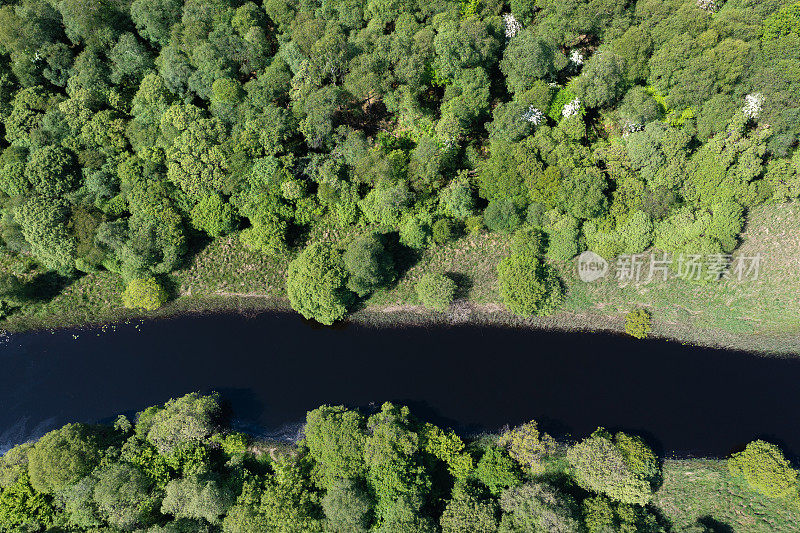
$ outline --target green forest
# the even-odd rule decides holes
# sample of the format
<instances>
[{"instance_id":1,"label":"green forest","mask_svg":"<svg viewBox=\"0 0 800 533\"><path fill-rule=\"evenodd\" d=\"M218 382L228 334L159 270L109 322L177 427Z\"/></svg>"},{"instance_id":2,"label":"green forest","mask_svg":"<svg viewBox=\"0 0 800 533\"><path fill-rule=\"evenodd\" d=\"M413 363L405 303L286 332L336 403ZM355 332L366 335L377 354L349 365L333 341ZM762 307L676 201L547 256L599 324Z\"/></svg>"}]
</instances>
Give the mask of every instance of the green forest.
<instances>
[{"instance_id":1,"label":"green forest","mask_svg":"<svg viewBox=\"0 0 800 533\"><path fill-rule=\"evenodd\" d=\"M133 422L121 414L112 427L71 423L0 456L0 530L9 532L128 531L165 532L400 533L643 533L672 532L695 533L796 531L800 513L798 475L776 445L756 440L724 461L663 460L638 436L601 429L574 443L553 439L533 422L464 440L451 431L417 419L404 407L387 403L369 413L328 405L308 412L302 438L295 444L261 441L231 430L225 421L230 417L216 395L191 394L139 412ZM688 466L690 477L682 478Z\"/></svg>"},{"instance_id":2,"label":"green forest","mask_svg":"<svg viewBox=\"0 0 800 533\"><path fill-rule=\"evenodd\" d=\"M169 278L207 246L231 237L270 264L290 261L282 282L292 308L326 325L344 318L374 292L390 286L426 252L470 234L514 235L510 252L494 264L501 301L509 311L525 317L551 314L561 306L567 289L554 264L588 249L608 259L653 248L669 253L728 258L738 245L750 211L762 204L780 204L800 197L800 3L781 0L264 0L1 0L0 5L0 236L3 250L0 315L8 317L88 276L112 272L124 306L153 311L178 295ZM465 281L432 270L415 284L416 300L431 310L446 310ZM698 283L714 284L721 273L708 271Z\"/></svg>"}]
</instances>

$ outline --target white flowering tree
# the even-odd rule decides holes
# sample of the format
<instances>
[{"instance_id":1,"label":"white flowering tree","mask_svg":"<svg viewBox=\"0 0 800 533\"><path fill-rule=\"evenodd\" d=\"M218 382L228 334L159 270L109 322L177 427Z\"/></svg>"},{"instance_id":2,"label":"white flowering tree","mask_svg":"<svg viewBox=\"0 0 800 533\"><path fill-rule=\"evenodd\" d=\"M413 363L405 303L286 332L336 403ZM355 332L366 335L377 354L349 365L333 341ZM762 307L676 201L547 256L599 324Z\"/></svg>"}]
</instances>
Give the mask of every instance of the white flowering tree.
<instances>
[{"instance_id":1,"label":"white flowering tree","mask_svg":"<svg viewBox=\"0 0 800 533\"><path fill-rule=\"evenodd\" d=\"M505 35L508 40L516 36L521 30L522 26L512 13L508 13L503 15L503 19L505 26Z\"/></svg>"},{"instance_id":2,"label":"white flowering tree","mask_svg":"<svg viewBox=\"0 0 800 533\"><path fill-rule=\"evenodd\" d=\"M763 104L763 95L760 93L753 93L745 96L745 104L742 110L745 117L751 120L757 120L761 112Z\"/></svg>"}]
</instances>

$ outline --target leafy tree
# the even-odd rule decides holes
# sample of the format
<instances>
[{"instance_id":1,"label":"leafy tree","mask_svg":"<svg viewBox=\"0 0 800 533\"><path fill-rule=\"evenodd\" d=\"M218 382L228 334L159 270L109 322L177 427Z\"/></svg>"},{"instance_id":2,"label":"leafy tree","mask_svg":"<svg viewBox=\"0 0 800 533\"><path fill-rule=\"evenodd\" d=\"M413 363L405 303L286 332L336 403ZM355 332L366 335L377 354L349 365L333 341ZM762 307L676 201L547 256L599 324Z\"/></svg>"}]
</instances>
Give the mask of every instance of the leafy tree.
<instances>
[{"instance_id":1,"label":"leafy tree","mask_svg":"<svg viewBox=\"0 0 800 533\"><path fill-rule=\"evenodd\" d=\"M794 500L798 499L798 473L784 456L782 452L776 445L761 440L757 440L748 444L744 451L733 454L728 460L728 467L731 475L744 478L750 487L760 493L772 498L785 498Z\"/></svg>"},{"instance_id":2,"label":"leafy tree","mask_svg":"<svg viewBox=\"0 0 800 533\"><path fill-rule=\"evenodd\" d=\"M161 408L140 413L136 426L136 433L142 435L162 454L168 454L174 451L181 445L188 442L200 443L211 436L217 428L220 415L220 408L217 395L202 396L196 393L192 393L177 399L171 399Z\"/></svg>"},{"instance_id":3,"label":"leafy tree","mask_svg":"<svg viewBox=\"0 0 800 533\"><path fill-rule=\"evenodd\" d=\"M135 24L140 35L149 40L163 47L169 44L171 27L180 20L182 2L178 0L133 0L130 7L131 18Z\"/></svg>"},{"instance_id":4,"label":"leafy tree","mask_svg":"<svg viewBox=\"0 0 800 533\"><path fill-rule=\"evenodd\" d=\"M365 465L363 455L366 438L364 418L356 411L348 410L342 406L323 406L307 413L304 444L308 447L310 455L321 468L327 480L358 478L365 473Z\"/></svg>"},{"instance_id":5,"label":"leafy tree","mask_svg":"<svg viewBox=\"0 0 800 533\"><path fill-rule=\"evenodd\" d=\"M500 286L500 293L507 308L511 311L522 316L543 315L553 312L560 302L563 294L563 289L554 271L537 256L530 251L533 247L524 242L532 236L528 233L524 232L515 236L515 249L511 255L501 260L497 267Z\"/></svg>"},{"instance_id":6,"label":"leafy tree","mask_svg":"<svg viewBox=\"0 0 800 533\"><path fill-rule=\"evenodd\" d=\"M497 531L497 504L492 500L481 501L465 491L461 491L448 502L441 516L440 523L443 533L456 533L466 531L478 533L493 533Z\"/></svg>"},{"instance_id":7,"label":"leafy tree","mask_svg":"<svg viewBox=\"0 0 800 533\"><path fill-rule=\"evenodd\" d=\"M15 220L19 225L26 241L30 244L32 252L46 267L68 273L73 270L75 263L76 243L66 230L66 224L69 214L69 208L64 200L57 198L49 198L38 196L33 196L17 208L15 214Z\"/></svg>"},{"instance_id":8,"label":"leafy tree","mask_svg":"<svg viewBox=\"0 0 800 533\"><path fill-rule=\"evenodd\" d=\"M122 297L125 306L134 309L142 309L150 311L160 308L168 299L168 295L157 279L151 276L146 278L139 278L131 280L126 287Z\"/></svg>"},{"instance_id":9,"label":"leafy tree","mask_svg":"<svg viewBox=\"0 0 800 533\"><path fill-rule=\"evenodd\" d=\"M627 334L639 339L646 338L651 328L651 315L647 310L641 309L637 309L630 312L626 315L626 321L625 330Z\"/></svg>"},{"instance_id":10,"label":"leafy tree","mask_svg":"<svg viewBox=\"0 0 800 533\"><path fill-rule=\"evenodd\" d=\"M341 253L325 243L314 243L309 246L295 259L289 265L287 276L287 290L292 307L308 319L312 319L327 325L345 317L352 294L345 288L347 272Z\"/></svg>"},{"instance_id":11,"label":"leafy tree","mask_svg":"<svg viewBox=\"0 0 800 533\"><path fill-rule=\"evenodd\" d=\"M525 29L510 41L504 52L500 67L506 79L506 83L510 92L515 93L520 93L532 88L537 79L547 79L566 66L567 60L553 44L537 36L534 28L530 27Z\"/></svg>"},{"instance_id":12,"label":"leafy tree","mask_svg":"<svg viewBox=\"0 0 800 533\"><path fill-rule=\"evenodd\" d=\"M475 477L489 489L494 494L498 494L504 489L519 485L522 481L522 477L518 467L502 449L497 447L488 447L478 462L474 472Z\"/></svg>"},{"instance_id":13,"label":"leafy tree","mask_svg":"<svg viewBox=\"0 0 800 533\"><path fill-rule=\"evenodd\" d=\"M602 50L596 53L588 62L574 84L573 90L588 107L605 107L614 103L624 94L625 84L625 59L610 51Z\"/></svg>"},{"instance_id":14,"label":"leafy tree","mask_svg":"<svg viewBox=\"0 0 800 533\"><path fill-rule=\"evenodd\" d=\"M334 533L366 533L369 529L371 519L373 504L365 490L354 481L349 479L338 479L329 487L322 501L322 505L327 521L327 531Z\"/></svg>"},{"instance_id":15,"label":"leafy tree","mask_svg":"<svg viewBox=\"0 0 800 533\"><path fill-rule=\"evenodd\" d=\"M535 475L543 473L544 469L543 460L556 449L556 441L546 433L540 432L535 420L522 425L506 431L501 435L498 444L506 448L509 454L522 468Z\"/></svg>"},{"instance_id":16,"label":"leafy tree","mask_svg":"<svg viewBox=\"0 0 800 533\"><path fill-rule=\"evenodd\" d=\"M455 282L445 274L433 273L430 272L423 275L417 283L415 289L418 297L423 306L429 309L437 311L444 312L449 308L454 299L457 287Z\"/></svg>"},{"instance_id":17,"label":"leafy tree","mask_svg":"<svg viewBox=\"0 0 800 533\"><path fill-rule=\"evenodd\" d=\"M101 513L107 522L113 526L126 530L131 530L137 528L146 527L154 522L157 516L158 496L151 491L151 484L141 471L130 465L123 463L116 463L100 469L97 475L97 483L94 488L94 499Z\"/></svg>"},{"instance_id":18,"label":"leafy tree","mask_svg":"<svg viewBox=\"0 0 800 533\"><path fill-rule=\"evenodd\" d=\"M49 527L54 521L56 513L49 499L44 495L36 491L31 487L27 475L23 474L20 478L0 491L0 527L8 531L31 531L42 530Z\"/></svg>"},{"instance_id":19,"label":"leafy tree","mask_svg":"<svg viewBox=\"0 0 800 533\"><path fill-rule=\"evenodd\" d=\"M395 277L395 270L394 261L390 253L386 248L385 236L378 233L373 232L358 237L349 244L343 255L344 264L349 275L347 283L347 287L359 296L362 297L377 289L388 285Z\"/></svg>"},{"instance_id":20,"label":"leafy tree","mask_svg":"<svg viewBox=\"0 0 800 533\"><path fill-rule=\"evenodd\" d=\"M523 485L511 488L503 492L500 498L500 505L503 511L503 515L499 530L504 533L521 532L566 532L582 531L579 508L569 495L562 494L545 484L528 483Z\"/></svg>"},{"instance_id":21,"label":"leafy tree","mask_svg":"<svg viewBox=\"0 0 800 533\"><path fill-rule=\"evenodd\" d=\"M68 424L60 429L49 432L38 441L28 453L28 472L30 476L30 484L38 492L48 494L57 493L91 472L98 463L100 458L100 451L96 440L87 426L80 424Z\"/></svg>"},{"instance_id":22,"label":"leafy tree","mask_svg":"<svg viewBox=\"0 0 800 533\"><path fill-rule=\"evenodd\" d=\"M484 223L489 230L497 232L511 233L518 229L523 221L520 207L512 200L508 199L498 199L490 202L484 212Z\"/></svg>"},{"instance_id":23,"label":"leafy tree","mask_svg":"<svg viewBox=\"0 0 800 533\"><path fill-rule=\"evenodd\" d=\"M657 459L650 449L638 438L619 433L613 438L601 428L597 431L571 448L566 455L570 466L571 472L577 483L585 489L604 494L617 501L641 505L647 504L652 494L651 484L659 472Z\"/></svg>"},{"instance_id":24,"label":"leafy tree","mask_svg":"<svg viewBox=\"0 0 800 533\"><path fill-rule=\"evenodd\" d=\"M219 524L226 511L234 504L234 495L215 480L203 480L196 477L171 480L166 486L166 493L161 506L161 513L173 515L177 518L203 519L212 524Z\"/></svg>"},{"instance_id":25,"label":"leafy tree","mask_svg":"<svg viewBox=\"0 0 800 533\"><path fill-rule=\"evenodd\" d=\"M235 210L231 204L226 201L218 194L210 194L202 199L192 210L190 214L193 225L213 237L217 237L232 232L236 227L236 215Z\"/></svg>"}]
</instances>

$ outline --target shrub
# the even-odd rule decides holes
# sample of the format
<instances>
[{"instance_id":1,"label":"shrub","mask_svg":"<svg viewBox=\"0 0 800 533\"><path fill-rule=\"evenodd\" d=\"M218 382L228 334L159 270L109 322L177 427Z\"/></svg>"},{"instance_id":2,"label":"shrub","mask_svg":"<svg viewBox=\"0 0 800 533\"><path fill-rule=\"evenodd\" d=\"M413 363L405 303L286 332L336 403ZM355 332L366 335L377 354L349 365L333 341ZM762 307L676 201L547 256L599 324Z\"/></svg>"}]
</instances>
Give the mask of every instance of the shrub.
<instances>
[{"instance_id":1,"label":"shrub","mask_svg":"<svg viewBox=\"0 0 800 533\"><path fill-rule=\"evenodd\" d=\"M454 300L456 289L456 283L446 275L437 273L427 273L417 282L416 291L418 297L423 306L429 309L443 312L447 310Z\"/></svg>"},{"instance_id":2,"label":"shrub","mask_svg":"<svg viewBox=\"0 0 800 533\"><path fill-rule=\"evenodd\" d=\"M436 221L432 227L432 237L435 243L440 244L445 244L454 238L454 224L450 219L444 218Z\"/></svg>"},{"instance_id":3,"label":"shrub","mask_svg":"<svg viewBox=\"0 0 800 533\"><path fill-rule=\"evenodd\" d=\"M370 233L354 239L347 248L343 256L344 263L349 275L347 287L360 297L364 296L378 288L385 286L395 279L395 268L394 261L391 255L385 248L383 235L376 233Z\"/></svg>"},{"instance_id":4,"label":"shrub","mask_svg":"<svg viewBox=\"0 0 800 533\"><path fill-rule=\"evenodd\" d=\"M625 330L627 334L639 339L646 338L651 329L651 315L649 311L642 309L637 309L630 312L626 315L626 321Z\"/></svg>"},{"instance_id":5,"label":"shrub","mask_svg":"<svg viewBox=\"0 0 800 533\"><path fill-rule=\"evenodd\" d=\"M154 277L150 277L134 279L127 286L122 296L125 307L133 309L143 309L149 311L157 309L163 305L169 299L166 291Z\"/></svg>"},{"instance_id":6,"label":"shrub","mask_svg":"<svg viewBox=\"0 0 800 533\"><path fill-rule=\"evenodd\" d=\"M484 220L487 228L494 232L513 232L522 224L523 216L520 209L512 200L506 199L492 200L484 211Z\"/></svg>"},{"instance_id":7,"label":"shrub","mask_svg":"<svg viewBox=\"0 0 800 533\"><path fill-rule=\"evenodd\" d=\"M727 462L730 473L734 476L744 478L752 489L771 498L798 498L798 472L792 468L780 449L775 445L761 440L757 440L748 444L744 451L732 455Z\"/></svg>"},{"instance_id":8,"label":"shrub","mask_svg":"<svg viewBox=\"0 0 800 533\"><path fill-rule=\"evenodd\" d=\"M563 289L555 271L533 252L535 248L531 243L526 241L532 238L532 233L522 232L516 236L511 255L501 260L497 267L500 286L500 294L507 308L512 312L522 316L539 316L548 314L554 311L561 302L563 295Z\"/></svg>"}]
</instances>

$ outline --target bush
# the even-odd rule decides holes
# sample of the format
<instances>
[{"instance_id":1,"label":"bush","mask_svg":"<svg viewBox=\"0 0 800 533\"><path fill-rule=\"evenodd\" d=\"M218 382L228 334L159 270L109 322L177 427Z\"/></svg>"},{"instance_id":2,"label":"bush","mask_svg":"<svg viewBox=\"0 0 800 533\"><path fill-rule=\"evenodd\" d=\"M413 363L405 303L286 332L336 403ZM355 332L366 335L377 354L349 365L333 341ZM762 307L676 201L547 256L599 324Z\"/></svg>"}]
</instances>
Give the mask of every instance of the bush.
<instances>
[{"instance_id":1,"label":"bush","mask_svg":"<svg viewBox=\"0 0 800 533\"><path fill-rule=\"evenodd\" d=\"M518 232L513 245L511 255L501 260L497 267L500 286L500 294L507 308L514 313L523 316L539 316L552 313L561 302L563 295L563 289L555 271L538 256L534 252L539 245L532 241L537 232Z\"/></svg>"},{"instance_id":2,"label":"bush","mask_svg":"<svg viewBox=\"0 0 800 533\"><path fill-rule=\"evenodd\" d=\"M349 275L347 287L361 297L365 296L371 292L390 283L395 277L395 268L394 261L391 255L385 248L383 235L376 233L371 233L361 236L352 241L347 248L343 256L344 263Z\"/></svg>"},{"instance_id":3,"label":"bush","mask_svg":"<svg viewBox=\"0 0 800 533\"><path fill-rule=\"evenodd\" d=\"M651 329L651 315L649 311L642 309L637 309L630 312L626 315L626 321L625 330L628 335L640 339L646 338Z\"/></svg>"},{"instance_id":4,"label":"bush","mask_svg":"<svg viewBox=\"0 0 800 533\"><path fill-rule=\"evenodd\" d=\"M151 311L159 308L167 302L168 296L166 291L153 276L149 277L134 279L128 284L122 296L125 307L133 309L142 309Z\"/></svg>"},{"instance_id":5,"label":"bush","mask_svg":"<svg viewBox=\"0 0 800 533\"><path fill-rule=\"evenodd\" d=\"M353 296L345 286L347 272L341 253L325 243L314 243L309 246L295 259L289 265L287 275L287 290L291 306L306 318L315 320L323 324L330 325L346 316L348 306Z\"/></svg>"},{"instance_id":6,"label":"bush","mask_svg":"<svg viewBox=\"0 0 800 533\"><path fill-rule=\"evenodd\" d=\"M433 273L427 273L417 282L416 291L418 297L423 306L429 309L443 312L447 310L454 300L456 289L456 283L449 277L443 274Z\"/></svg>"},{"instance_id":7,"label":"bush","mask_svg":"<svg viewBox=\"0 0 800 533\"><path fill-rule=\"evenodd\" d=\"M775 445L761 440L757 440L748 444L744 451L732 455L728 461L728 467L731 475L744 478L752 489L771 498L779 498L798 499L798 473L785 458L781 450Z\"/></svg>"},{"instance_id":8,"label":"bush","mask_svg":"<svg viewBox=\"0 0 800 533\"><path fill-rule=\"evenodd\" d=\"M520 209L512 200L506 199L492 200L484 211L484 221L488 229L494 232L504 232L509 233L514 231L522 224L523 216Z\"/></svg>"},{"instance_id":9,"label":"bush","mask_svg":"<svg viewBox=\"0 0 800 533\"><path fill-rule=\"evenodd\" d=\"M432 237L435 243L440 244L444 244L453 239L455 231L453 222L450 219L445 218L435 221L432 227Z\"/></svg>"}]
</instances>

